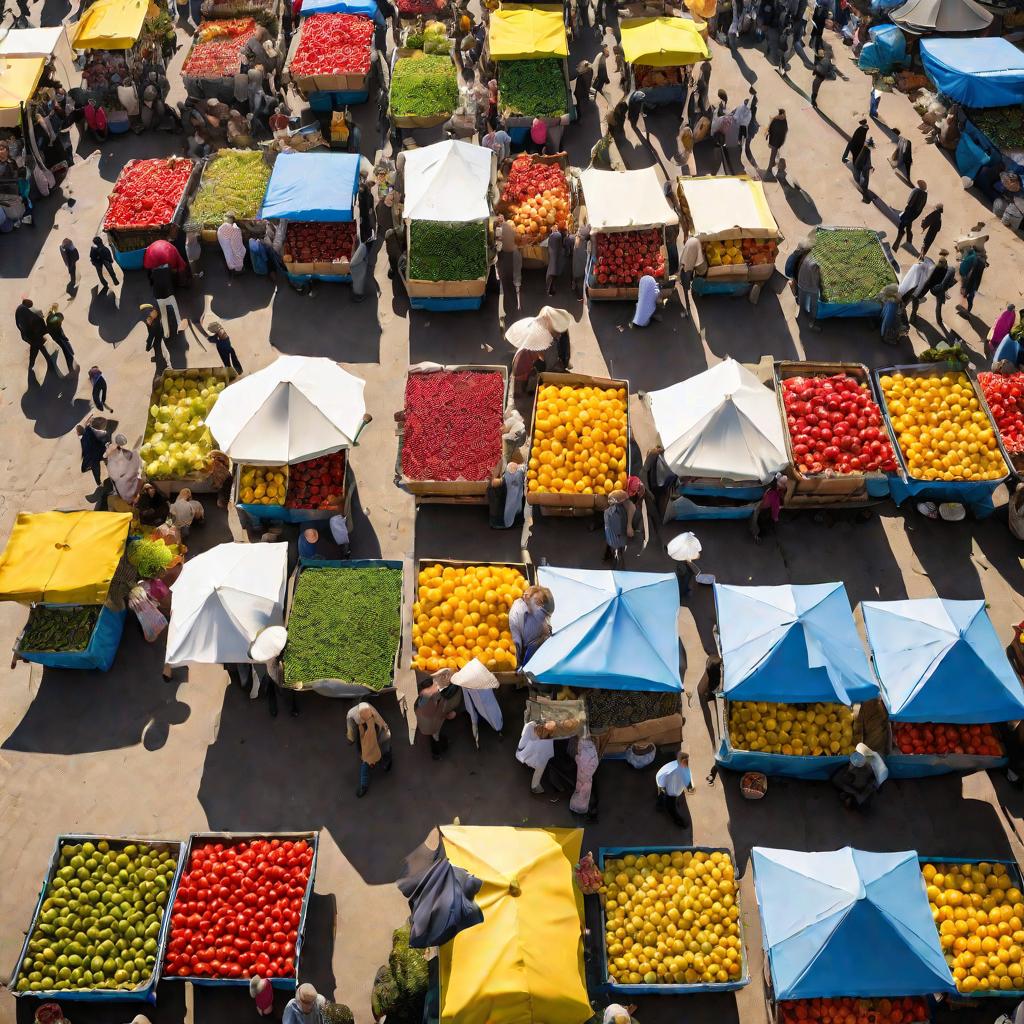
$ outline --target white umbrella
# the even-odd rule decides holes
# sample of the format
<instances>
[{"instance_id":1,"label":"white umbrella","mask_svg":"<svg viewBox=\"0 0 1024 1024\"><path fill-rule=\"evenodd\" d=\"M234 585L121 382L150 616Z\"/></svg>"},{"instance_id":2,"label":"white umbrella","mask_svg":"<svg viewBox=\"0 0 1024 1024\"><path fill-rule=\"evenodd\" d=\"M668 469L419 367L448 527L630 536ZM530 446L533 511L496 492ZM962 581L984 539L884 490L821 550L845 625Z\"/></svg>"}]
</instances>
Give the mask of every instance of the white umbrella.
<instances>
[{"instance_id":1,"label":"white umbrella","mask_svg":"<svg viewBox=\"0 0 1024 1024\"><path fill-rule=\"evenodd\" d=\"M296 356L281 356L270 366L240 379L225 389L205 420L220 449L236 461L249 464L282 465L306 460L351 446L355 441L365 416L364 381L347 372L331 359Z\"/></svg>"},{"instance_id":2,"label":"white umbrella","mask_svg":"<svg viewBox=\"0 0 1024 1024\"><path fill-rule=\"evenodd\" d=\"M250 648L254 640L267 626L283 626L285 593L287 580L287 543L263 543L255 544L225 543L188 560L172 588L172 606L167 638L166 664L179 665L189 662L210 664L251 663Z\"/></svg>"},{"instance_id":3,"label":"white umbrella","mask_svg":"<svg viewBox=\"0 0 1024 1024\"><path fill-rule=\"evenodd\" d=\"M545 306L540 311L536 317L528 317L518 320L509 327L506 333L507 342L518 350L525 350L537 352L545 351L553 342L554 336L568 330L575 320L567 310Z\"/></svg>"},{"instance_id":4,"label":"white umbrella","mask_svg":"<svg viewBox=\"0 0 1024 1024\"><path fill-rule=\"evenodd\" d=\"M671 540L667 546L667 553L674 561L692 561L700 556L702 549L699 539L691 532L684 532Z\"/></svg>"}]
</instances>

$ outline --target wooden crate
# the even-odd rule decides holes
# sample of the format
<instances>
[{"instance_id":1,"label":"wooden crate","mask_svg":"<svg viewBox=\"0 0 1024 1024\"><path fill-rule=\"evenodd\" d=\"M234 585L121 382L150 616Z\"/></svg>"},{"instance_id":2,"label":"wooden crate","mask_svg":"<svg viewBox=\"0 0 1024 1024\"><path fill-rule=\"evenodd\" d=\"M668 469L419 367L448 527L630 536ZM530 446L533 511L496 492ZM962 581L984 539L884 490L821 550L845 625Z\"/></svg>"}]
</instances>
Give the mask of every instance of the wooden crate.
<instances>
[{"instance_id":1,"label":"wooden crate","mask_svg":"<svg viewBox=\"0 0 1024 1024\"><path fill-rule=\"evenodd\" d=\"M635 300L638 296L639 291L638 284L634 286L621 286L597 285L592 283L592 269L593 263L596 258L596 241L595 241L590 265L587 269L586 282L586 292L589 298L599 300ZM668 287L670 281L668 252L665 240L665 227L661 227L662 238L661 255L666 269L665 274L659 281L659 285L662 290ZM621 233L635 229L629 228L624 228L619 231L599 232L603 234L610 234Z\"/></svg>"}]
</instances>

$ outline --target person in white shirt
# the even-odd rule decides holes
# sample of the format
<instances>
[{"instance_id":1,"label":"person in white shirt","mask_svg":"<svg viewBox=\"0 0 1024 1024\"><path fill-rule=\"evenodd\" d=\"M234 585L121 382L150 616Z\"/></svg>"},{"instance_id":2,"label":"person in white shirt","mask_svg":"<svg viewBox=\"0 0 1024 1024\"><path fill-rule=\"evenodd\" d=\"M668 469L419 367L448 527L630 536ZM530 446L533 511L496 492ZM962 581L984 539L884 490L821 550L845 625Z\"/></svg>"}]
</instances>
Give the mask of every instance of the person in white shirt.
<instances>
[{"instance_id":1,"label":"person in white shirt","mask_svg":"<svg viewBox=\"0 0 1024 1024\"><path fill-rule=\"evenodd\" d=\"M683 828L691 828L691 821L687 811L684 793L694 791L689 763L688 753L680 751L674 760L659 769L656 776L657 790L657 805L659 810L666 810L676 824Z\"/></svg>"},{"instance_id":2,"label":"person in white shirt","mask_svg":"<svg viewBox=\"0 0 1024 1024\"><path fill-rule=\"evenodd\" d=\"M347 560L350 556L350 536L347 521L342 508L339 504L339 511L329 519L329 529L333 540L340 550L340 557Z\"/></svg>"},{"instance_id":3,"label":"person in white shirt","mask_svg":"<svg viewBox=\"0 0 1024 1024\"><path fill-rule=\"evenodd\" d=\"M552 721L540 723L530 721L525 724L515 755L519 762L533 769L531 781L531 790L536 796L545 792L542 782L544 772L554 753L554 743L552 737L556 730L556 723Z\"/></svg>"}]
</instances>

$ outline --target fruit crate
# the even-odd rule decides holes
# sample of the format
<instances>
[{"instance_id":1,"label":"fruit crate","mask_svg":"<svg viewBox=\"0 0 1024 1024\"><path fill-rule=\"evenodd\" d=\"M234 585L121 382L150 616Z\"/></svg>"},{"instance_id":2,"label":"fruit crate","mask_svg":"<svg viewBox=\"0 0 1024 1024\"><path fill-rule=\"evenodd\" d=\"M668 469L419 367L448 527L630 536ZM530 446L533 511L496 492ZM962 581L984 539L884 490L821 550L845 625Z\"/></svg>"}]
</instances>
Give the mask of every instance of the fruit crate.
<instances>
[{"instance_id":1,"label":"fruit crate","mask_svg":"<svg viewBox=\"0 0 1024 1024\"><path fill-rule=\"evenodd\" d=\"M875 317L880 315L882 308L882 301L874 295L847 302L827 301L819 289L816 319L863 317ZM874 236L873 243L881 249L884 258L890 269L891 280L886 283L897 284L900 272L898 263L893 255L890 244L884 240L881 234L861 226L853 227L838 225L819 225L813 231L815 236L829 232L868 232Z\"/></svg>"},{"instance_id":2,"label":"fruit crate","mask_svg":"<svg viewBox=\"0 0 1024 1024\"><path fill-rule=\"evenodd\" d=\"M1017 453L1011 451L1004 445L1002 431L997 431L1005 455L1012 469L1016 474L1024 476L1024 451ZM985 394L977 377L977 371L972 368L965 368L964 371L983 395ZM1017 372L1006 376L1024 382L1024 372ZM987 408L991 418L994 422L995 417L991 415L991 409Z\"/></svg>"},{"instance_id":3,"label":"fruit crate","mask_svg":"<svg viewBox=\"0 0 1024 1024\"><path fill-rule=\"evenodd\" d=\"M1006 755L1006 739L1000 724L995 727L1003 752L1000 756L990 755L959 753L941 754L937 753L913 754L904 752L897 747L892 727L896 722L889 720L889 748L883 757L892 778L919 778L952 773L967 773L993 770L1005 766L1008 762Z\"/></svg>"},{"instance_id":4,"label":"fruit crate","mask_svg":"<svg viewBox=\"0 0 1024 1024\"><path fill-rule=\"evenodd\" d=\"M199 231L201 242L206 245L219 248L216 232L223 221L215 221L211 220L197 221L193 219L192 204L203 192L208 185L207 174L212 173L211 168L220 154L235 153L247 153L251 151L237 149L233 150L225 149L203 161L198 183L190 202L184 226L187 231ZM236 221L247 238L257 234L257 218L243 218ZM272 169L277 154L273 152L263 151L262 158L265 165Z\"/></svg>"},{"instance_id":5,"label":"fruit crate","mask_svg":"<svg viewBox=\"0 0 1024 1024\"><path fill-rule=\"evenodd\" d=\"M334 514L332 510L294 508L284 504L268 504L246 503L239 500L241 475L245 469L252 467L241 463L235 463L231 496L232 502L247 513L251 519L261 521L278 521L288 523L307 523L327 520ZM345 459L344 502L344 512L350 531L353 527L351 512L355 479L350 460L346 455ZM285 478L286 496L289 483L289 472L290 466L282 467Z\"/></svg>"},{"instance_id":6,"label":"fruit crate","mask_svg":"<svg viewBox=\"0 0 1024 1024\"><path fill-rule=\"evenodd\" d=\"M72 612L85 606L80 605L34 604L29 612L29 618L15 641L13 661L19 660L54 668L107 671L113 663L121 639L126 618L125 608L117 609L104 605L99 606L97 618L92 628L87 644L76 650L46 651L34 650L25 646L25 638L37 609L57 609Z\"/></svg>"},{"instance_id":7,"label":"fruit crate","mask_svg":"<svg viewBox=\"0 0 1024 1024\"><path fill-rule=\"evenodd\" d=\"M485 293L488 273L474 280L438 281L415 279L405 276L403 282L410 299L449 299L456 300L479 299L481 303ZM490 217L487 218L486 244L488 272L494 257L494 243ZM411 260L412 245L411 232L412 221L407 219L405 227L406 237L406 252ZM463 308L461 304L453 304L453 308Z\"/></svg>"},{"instance_id":8,"label":"fruit crate","mask_svg":"<svg viewBox=\"0 0 1024 1024\"><path fill-rule=\"evenodd\" d=\"M450 118L455 111L440 112L428 115L397 115L391 112L391 105L389 100L388 110L393 125L399 128L412 130L435 127L442 124ZM389 81L393 78L398 61L413 56L422 50L400 46L396 46L392 53L389 69L390 76ZM458 74L453 58L451 62L454 75ZM431 54L436 57L441 54Z\"/></svg>"},{"instance_id":9,"label":"fruit crate","mask_svg":"<svg viewBox=\"0 0 1024 1024\"><path fill-rule=\"evenodd\" d=\"M290 75L292 84L302 97L307 100L315 93L336 93L367 94L369 87L369 82L377 62L376 50L372 35L366 45L369 56L369 71L365 74L346 73L330 74L296 75L291 73L292 62L299 49L308 20L303 18L301 23L294 32L284 67L285 73ZM352 99L351 102L361 102L366 99L364 94L362 100Z\"/></svg>"},{"instance_id":10,"label":"fruit crate","mask_svg":"<svg viewBox=\"0 0 1024 1024\"><path fill-rule=\"evenodd\" d=\"M200 843L222 843L227 846L254 840L305 840L312 848L313 853L308 880L302 902L296 940L294 960L295 970L293 976L267 978L273 988L291 991L297 988L309 903L313 894L318 856L319 832L215 832L191 833L184 846L176 883L187 871L193 847ZM183 976L164 974L162 979L173 982L189 982L194 985L208 987L249 987L249 977L227 978L206 978L193 975ZM166 943L161 948L161 962L162 966Z\"/></svg>"},{"instance_id":11,"label":"fruit crate","mask_svg":"<svg viewBox=\"0 0 1024 1024\"><path fill-rule=\"evenodd\" d=\"M179 841L83 834L62 834L57 836L32 917L16 966L7 987L18 998L58 999L62 1001L145 1001L156 1004L155 990L159 980L168 936L171 916L170 909L173 904L184 865L185 844ZM61 850L65 844L96 843L106 841L113 850L122 850L128 845L142 843L154 849L172 852L177 856L177 866L170 885L158 936L155 964L151 976L134 989L59 989L18 992L17 986L32 936L42 912L42 906L59 866Z\"/></svg>"},{"instance_id":12,"label":"fruit crate","mask_svg":"<svg viewBox=\"0 0 1024 1024\"><path fill-rule=\"evenodd\" d=\"M604 901L600 899L600 945L598 953L600 960L599 976L600 984L610 995L682 995L736 991L746 986L751 980L745 940L739 878L736 869L736 858L732 850L722 847L692 846L648 846L644 847L599 847L596 866L603 872L606 860L631 854L636 856L652 854L698 852L727 854L734 869L735 903L740 912L738 919L741 954L741 975L739 979L723 983L665 984L630 984L622 985L610 980L607 969L606 916Z\"/></svg>"},{"instance_id":13,"label":"fruit crate","mask_svg":"<svg viewBox=\"0 0 1024 1024\"><path fill-rule=\"evenodd\" d=\"M596 284L593 269L596 258L596 235L622 233L640 229L629 227L592 233L592 243L585 273L586 295L592 300L637 300L639 292L639 284L632 286L601 286ZM658 226L662 239L661 254L665 267L665 273L658 283L663 290L667 287L670 279L669 266L669 259L664 226Z\"/></svg>"},{"instance_id":14,"label":"fruit crate","mask_svg":"<svg viewBox=\"0 0 1024 1024\"><path fill-rule=\"evenodd\" d=\"M397 427L398 447L395 470L395 484L415 496L416 503L465 504L486 504L486 492L489 480L463 480L443 481L414 479L405 475L402 470L402 455L405 437L404 410ZM408 375L436 372L458 372L499 373L504 381L502 407L502 412L508 400L508 368L503 365L475 364L460 364L442 365L430 363L424 363L409 367ZM516 449L508 441L503 441L500 461L496 468L500 476L504 471L507 463Z\"/></svg>"}]
</instances>

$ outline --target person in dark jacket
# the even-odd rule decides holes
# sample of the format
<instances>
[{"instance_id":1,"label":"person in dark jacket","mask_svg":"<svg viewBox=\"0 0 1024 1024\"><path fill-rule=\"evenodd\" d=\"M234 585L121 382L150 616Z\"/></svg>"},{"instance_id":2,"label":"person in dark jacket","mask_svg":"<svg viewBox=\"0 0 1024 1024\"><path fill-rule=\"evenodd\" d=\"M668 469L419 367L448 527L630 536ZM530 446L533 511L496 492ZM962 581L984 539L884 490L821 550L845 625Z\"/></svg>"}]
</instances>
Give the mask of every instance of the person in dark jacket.
<instances>
[{"instance_id":1,"label":"person in dark jacket","mask_svg":"<svg viewBox=\"0 0 1024 1024\"><path fill-rule=\"evenodd\" d=\"M371 187L365 179L359 186L358 194L359 216L360 222L359 227L360 241L368 244L374 235L374 218L373 201Z\"/></svg>"},{"instance_id":2,"label":"person in dark jacket","mask_svg":"<svg viewBox=\"0 0 1024 1024\"><path fill-rule=\"evenodd\" d=\"M216 346L218 354L225 367L233 367L240 375L243 370L236 352L233 347L231 340L224 327L220 322L215 321L210 324L210 335Z\"/></svg>"},{"instance_id":3,"label":"person in dark jacket","mask_svg":"<svg viewBox=\"0 0 1024 1024\"><path fill-rule=\"evenodd\" d=\"M871 196L869 188L871 172L873 168L872 159L872 153L874 146L873 140L868 138L853 162L853 170L854 180L860 189L863 203L871 203Z\"/></svg>"},{"instance_id":4,"label":"person in dark jacket","mask_svg":"<svg viewBox=\"0 0 1024 1024\"><path fill-rule=\"evenodd\" d=\"M590 98L590 92L594 79L594 68L589 61L583 60L577 67L576 77L574 83L574 94L577 110L582 112Z\"/></svg>"},{"instance_id":5,"label":"person in dark jacket","mask_svg":"<svg viewBox=\"0 0 1024 1024\"><path fill-rule=\"evenodd\" d=\"M145 482L142 487L136 504L136 508L141 524L148 526L157 526L166 522L169 514L169 503L166 497L159 492L151 482Z\"/></svg>"},{"instance_id":6,"label":"person in dark jacket","mask_svg":"<svg viewBox=\"0 0 1024 1024\"><path fill-rule=\"evenodd\" d=\"M960 264L961 292L964 302L957 305L957 315L966 318L973 308L973 303L987 265L987 259L984 253L970 248L965 254Z\"/></svg>"},{"instance_id":7,"label":"person in dark jacket","mask_svg":"<svg viewBox=\"0 0 1024 1024\"><path fill-rule=\"evenodd\" d=\"M923 244L921 252L925 256L941 229L943 209L943 205L939 202L921 221L921 225L924 230Z\"/></svg>"},{"instance_id":8,"label":"person in dark jacket","mask_svg":"<svg viewBox=\"0 0 1024 1024\"><path fill-rule=\"evenodd\" d=\"M165 335L169 338L177 334L181 326L181 318L174 292L174 274L169 264L162 264L149 271L149 277L156 306L162 318L166 318L164 326Z\"/></svg>"},{"instance_id":9,"label":"person in dark jacket","mask_svg":"<svg viewBox=\"0 0 1024 1024\"><path fill-rule=\"evenodd\" d=\"M869 128L868 122L866 118L861 118L857 126L852 133L845 149L842 155L842 161L846 162L848 158L855 161L866 142Z\"/></svg>"},{"instance_id":10,"label":"person in dark jacket","mask_svg":"<svg viewBox=\"0 0 1024 1024\"><path fill-rule=\"evenodd\" d=\"M109 434L105 431L98 429L91 424L79 424L76 428L76 432L79 436L82 456L81 467L82 472L91 472L98 487L101 483L100 468L103 462L105 450L109 441Z\"/></svg>"},{"instance_id":11,"label":"person in dark jacket","mask_svg":"<svg viewBox=\"0 0 1024 1024\"><path fill-rule=\"evenodd\" d=\"M403 252L403 233L399 227L389 227L384 234L384 245L389 265L388 278L394 280L399 276L399 261Z\"/></svg>"},{"instance_id":12,"label":"person in dark jacket","mask_svg":"<svg viewBox=\"0 0 1024 1024\"><path fill-rule=\"evenodd\" d=\"M897 138L893 155L890 159L890 164L897 173L901 173L907 181L910 181L911 168L913 159L912 146L910 139L902 135L899 129L896 128L892 130Z\"/></svg>"},{"instance_id":13,"label":"person in dark jacket","mask_svg":"<svg viewBox=\"0 0 1024 1024\"><path fill-rule=\"evenodd\" d=\"M788 123L785 110L780 108L778 112L770 121L766 129L765 135L769 148L769 161L767 167L767 173L772 171L780 150L784 144L788 133Z\"/></svg>"},{"instance_id":14,"label":"person in dark jacket","mask_svg":"<svg viewBox=\"0 0 1024 1024\"><path fill-rule=\"evenodd\" d=\"M73 242L70 238L64 238L59 248L60 255L68 271L69 278L67 288L68 294L73 294L77 286L77 263L80 257L77 249Z\"/></svg>"},{"instance_id":15,"label":"person in dark jacket","mask_svg":"<svg viewBox=\"0 0 1024 1024\"><path fill-rule=\"evenodd\" d=\"M816 59L812 73L811 106L817 109L818 103L818 95L823 82L831 76L832 66L830 61L823 50L818 50L816 54Z\"/></svg>"},{"instance_id":16,"label":"person in dark jacket","mask_svg":"<svg viewBox=\"0 0 1024 1024\"><path fill-rule=\"evenodd\" d=\"M913 223L923 212L927 202L927 186L924 180L919 180L909 196L906 204L899 218L896 238L893 246L894 250L898 249L905 233L908 247L913 245Z\"/></svg>"},{"instance_id":17,"label":"person in dark jacket","mask_svg":"<svg viewBox=\"0 0 1024 1024\"><path fill-rule=\"evenodd\" d=\"M809 42L811 50L816 50L821 46L825 25L829 17L829 9L826 3L820 2L816 4L812 16L812 28Z\"/></svg>"},{"instance_id":18,"label":"person in dark jacket","mask_svg":"<svg viewBox=\"0 0 1024 1024\"><path fill-rule=\"evenodd\" d=\"M140 310L143 314L143 322L147 329L146 351L154 350L154 359L159 363L166 361L161 345L167 340L163 329L159 312L151 303L140 306Z\"/></svg>"},{"instance_id":19,"label":"person in dark jacket","mask_svg":"<svg viewBox=\"0 0 1024 1024\"><path fill-rule=\"evenodd\" d=\"M42 354L46 362L56 371L56 363L54 357L48 352L45 346L45 339L48 333L45 319L34 307L32 300L26 297L22 300L15 313L15 322L22 339L29 345L29 361L28 372L32 374L38 356Z\"/></svg>"},{"instance_id":20,"label":"person in dark jacket","mask_svg":"<svg viewBox=\"0 0 1024 1024\"><path fill-rule=\"evenodd\" d=\"M63 353L66 360L69 374L75 370L74 351L63 329L64 315L60 311L57 303L53 303L45 319L47 331L50 337Z\"/></svg>"},{"instance_id":21,"label":"person in dark jacket","mask_svg":"<svg viewBox=\"0 0 1024 1024\"><path fill-rule=\"evenodd\" d=\"M954 268L948 265L948 250L941 248L935 269L929 279L928 292L935 297L936 307L936 323L945 331L945 327L942 317L942 308L956 279L956 272ZM918 304L914 302L914 314Z\"/></svg>"},{"instance_id":22,"label":"person in dark jacket","mask_svg":"<svg viewBox=\"0 0 1024 1024\"><path fill-rule=\"evenodd\" d=\"M109 273L113 284L117 285L119 281L114 268L114 261L112 252L104 243L101 238L97 236L93 240L89 255L90 262L96 270L103 291L110 290L103 272Z\"/></svg>"}]
</instances>

